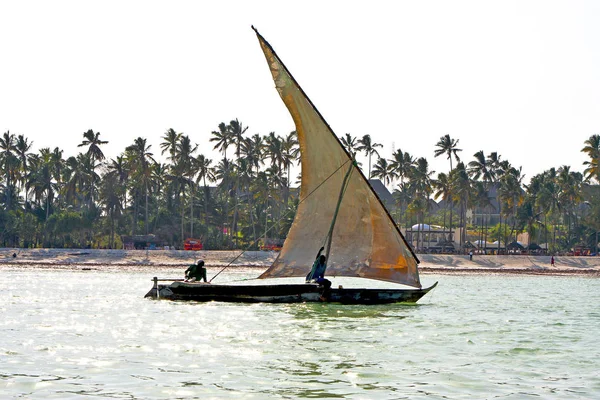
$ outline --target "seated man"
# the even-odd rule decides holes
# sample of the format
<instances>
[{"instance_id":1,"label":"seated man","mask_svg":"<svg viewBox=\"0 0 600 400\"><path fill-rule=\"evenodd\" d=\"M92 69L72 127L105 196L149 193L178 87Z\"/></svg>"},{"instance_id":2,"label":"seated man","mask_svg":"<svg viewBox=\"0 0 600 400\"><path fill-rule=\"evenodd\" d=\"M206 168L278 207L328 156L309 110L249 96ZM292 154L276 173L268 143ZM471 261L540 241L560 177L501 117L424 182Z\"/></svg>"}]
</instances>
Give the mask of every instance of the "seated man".
<instances>
[{"instance_id":1,"label":"seated man","mask_svg":"<svg viewBox=\"0 0 600 400\"><path fill-rule=\"evenodd\" d=\"M328 291L331 286L331 282L324 278L326 267L326 256L320 254L324 250L323 246L318 253L315 261L310 272L306 277L306 282L315 282L324 287L325 289L324 294L325 298L329 294Z\"/></svg>"},{"instance_id":2,"label":"seated man","mask_svg":"<svg viewBox=\"0 0 600 400\"><path fill-rule=\"evenodd\" d=\"M204 266L204 260L200 260L195 264L191 264L185 272L185 282L191 282L200 281L201 278L205 282L207 282L207 274L206 269Z\"/></svg>"}]
</instances>

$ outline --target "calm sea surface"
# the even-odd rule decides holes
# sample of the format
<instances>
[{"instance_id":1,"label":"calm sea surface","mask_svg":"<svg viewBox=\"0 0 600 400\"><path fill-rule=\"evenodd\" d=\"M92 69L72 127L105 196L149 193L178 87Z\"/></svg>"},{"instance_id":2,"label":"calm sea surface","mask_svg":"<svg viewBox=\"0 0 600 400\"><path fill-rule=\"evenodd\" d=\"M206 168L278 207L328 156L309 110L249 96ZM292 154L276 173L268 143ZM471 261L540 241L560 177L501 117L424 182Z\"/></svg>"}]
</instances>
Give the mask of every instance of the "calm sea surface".
<instances>
[{"instance_id":1,"label":"calm sea surface","mask_svg":"<svg viewBox=\"0 0 600 400\"><path fill-rule=\"evenodd\" d=\"M426 399L600 399L600 280L591 278L538 276L422 275L422 281L427 286L439 279L439 287L415 305L353 306L318 304L271 305L263 304L189 303L147 300L142 297L151 287L151 276L179 276L182 271L109 271L0 269L0 398L85 398L166 399L182 398L251 399L282 398ZM224 272L218 279L220 283L256 276L258 272L240 269Z\"/></svg>"}]
</instances>

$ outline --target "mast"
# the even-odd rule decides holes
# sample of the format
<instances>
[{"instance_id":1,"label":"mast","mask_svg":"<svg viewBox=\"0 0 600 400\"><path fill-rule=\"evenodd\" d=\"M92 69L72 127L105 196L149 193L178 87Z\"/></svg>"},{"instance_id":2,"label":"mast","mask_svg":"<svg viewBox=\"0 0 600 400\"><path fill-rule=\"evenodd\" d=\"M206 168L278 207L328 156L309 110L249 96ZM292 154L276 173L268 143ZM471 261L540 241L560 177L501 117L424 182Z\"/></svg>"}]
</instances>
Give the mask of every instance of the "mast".
<instances>
[{"instance_id":1,"label":"mast","mask_svg":"<svg viewBox=\"0 0 600 400\"><path fill-rule=\"evenodd\" d=\"M331 224L328 234L327 239L326 256L326 260L330 260L329 259L330 250L333 236L333 232L337 218L340 206L344 195L348 185L348 179L351 174L353 170L355 165L355 161L353 161L345 175L339 195L338 200Z\"/></svg>"}]
</instances>

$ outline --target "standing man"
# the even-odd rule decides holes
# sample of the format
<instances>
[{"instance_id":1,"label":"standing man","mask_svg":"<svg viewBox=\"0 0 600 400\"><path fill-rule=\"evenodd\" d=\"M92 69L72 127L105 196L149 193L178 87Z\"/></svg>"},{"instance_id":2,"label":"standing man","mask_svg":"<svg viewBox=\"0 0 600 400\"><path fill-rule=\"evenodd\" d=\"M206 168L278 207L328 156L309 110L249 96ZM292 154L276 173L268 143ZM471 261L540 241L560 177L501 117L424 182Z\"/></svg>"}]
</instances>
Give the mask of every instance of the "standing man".
<instances>
[{"instance_id":1,"label":"standing man","mask_svg":"<svg viewBox=\"0 0 600 400\"><path fill-rule=\"evenodd\" d=\"M205 282L207 282L207 274L206 269L204 266L204 260L200 260L195 264L191 264L185 272L185 282L193 282L200 281L201 278Z\"/></svg>"}]
</instances>

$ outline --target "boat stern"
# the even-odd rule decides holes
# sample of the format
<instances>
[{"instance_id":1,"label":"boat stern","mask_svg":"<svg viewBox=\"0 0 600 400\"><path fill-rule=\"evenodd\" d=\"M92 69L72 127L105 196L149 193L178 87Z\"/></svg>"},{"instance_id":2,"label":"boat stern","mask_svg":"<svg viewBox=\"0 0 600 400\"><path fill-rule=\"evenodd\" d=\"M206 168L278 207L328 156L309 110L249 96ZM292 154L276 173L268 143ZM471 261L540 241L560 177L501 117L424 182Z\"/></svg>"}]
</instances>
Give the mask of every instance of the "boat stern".
<instances>
[{"instance_id":1,"label":"boat stern","mask_svg":"<svg viewBox=\"0 0 600 400\"><path fill-rule=\"evenodd\" d=\"M143 298L157 299L156 300L163 298L164 299L170 299L173 295L173 293L169 286L169 285L158 284L159 279L155 276L152 280L154 284L150 291Z\"/></svg>"}]
</instances>

